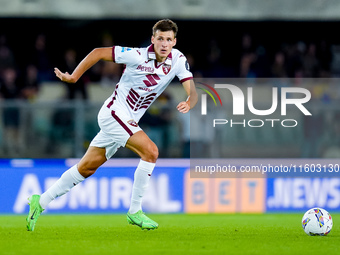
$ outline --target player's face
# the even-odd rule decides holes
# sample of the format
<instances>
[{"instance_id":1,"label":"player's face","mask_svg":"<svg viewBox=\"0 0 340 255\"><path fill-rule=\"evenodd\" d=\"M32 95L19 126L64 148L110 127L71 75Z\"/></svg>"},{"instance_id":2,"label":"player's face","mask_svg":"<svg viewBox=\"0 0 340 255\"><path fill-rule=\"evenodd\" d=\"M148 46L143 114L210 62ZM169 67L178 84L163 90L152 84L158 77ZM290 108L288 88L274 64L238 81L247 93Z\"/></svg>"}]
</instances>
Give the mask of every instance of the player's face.
<instances>
[{"instance_id":1,"label":"player's face","mask_svg":"<svg viewBox=\"0 0 340 255\"><path fill-rule=\"evenodd\" d=\"M176 39L172 30L163 32L159 30L158 29L152 37L151 40L154 45L154 49L156 54L157 61L160 62L164 62L167 57L176 43Z\"/></svg>"}]
</instances>

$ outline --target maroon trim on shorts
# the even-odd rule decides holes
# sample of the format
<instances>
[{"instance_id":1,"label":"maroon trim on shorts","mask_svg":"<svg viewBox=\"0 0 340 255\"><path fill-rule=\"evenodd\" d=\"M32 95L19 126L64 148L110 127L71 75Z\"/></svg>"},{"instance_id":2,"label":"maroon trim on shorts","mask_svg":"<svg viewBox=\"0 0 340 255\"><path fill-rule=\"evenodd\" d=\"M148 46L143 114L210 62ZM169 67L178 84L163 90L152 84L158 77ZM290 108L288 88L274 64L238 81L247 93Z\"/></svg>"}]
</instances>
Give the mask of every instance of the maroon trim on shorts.
<instances>
[{"instance_id":1,"label":"maroon trim on shorts","mask_svg":"<svg viewBox=\"0 0 340 255\"><path fill-rule=\"evenodd\" d=\"M115 113L116 112L112 110L111 113L114 119L124 128L127 133L131 136L133 135L133 133L125 124Z\"/></svg>"},{"instance_id":2,"label":"maroon trim on shorts","mask_svg":"<svg viewBox=\"0 0 340 255\"><path fill-rule=\"evenodd\" d=\"M192 80L194 78L192 77L187 77L189 78L185 78L181 80L180 79L180 83L182 83L188 80Z\"/></svg>"},{"instance_id":3,"label":"maroon trim on shorts","mask_svg":"<svg viewBox=\"0 0 340 255\"><path fill-rule=\"evenodd\" d=\"M117 62L115 60L115 46L113 46L112 49L112 56L113 62Z\"/></svg>"}]
</instances>

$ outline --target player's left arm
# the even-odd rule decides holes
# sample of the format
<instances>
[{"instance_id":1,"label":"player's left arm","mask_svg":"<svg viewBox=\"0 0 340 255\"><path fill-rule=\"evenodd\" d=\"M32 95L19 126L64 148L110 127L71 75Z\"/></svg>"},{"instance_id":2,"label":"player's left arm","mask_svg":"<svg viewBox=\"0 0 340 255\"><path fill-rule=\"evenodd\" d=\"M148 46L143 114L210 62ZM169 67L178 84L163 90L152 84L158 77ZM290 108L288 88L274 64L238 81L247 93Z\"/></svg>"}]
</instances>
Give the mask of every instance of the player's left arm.
<instances>
[{"instance_id":1,"label":"player's left arm","mask_svg":"<svg viewBox=\"0 0 340 255\"><path fill-rule=\"evenodd\" d=\"M184 101L180 102L177 106L178 111L182 113L186 113L195 106L198 100L197 92L196 91L194 81L191 79L183 82L182 84L188 96L186 101Z\"/></svg>"}]
</instances>

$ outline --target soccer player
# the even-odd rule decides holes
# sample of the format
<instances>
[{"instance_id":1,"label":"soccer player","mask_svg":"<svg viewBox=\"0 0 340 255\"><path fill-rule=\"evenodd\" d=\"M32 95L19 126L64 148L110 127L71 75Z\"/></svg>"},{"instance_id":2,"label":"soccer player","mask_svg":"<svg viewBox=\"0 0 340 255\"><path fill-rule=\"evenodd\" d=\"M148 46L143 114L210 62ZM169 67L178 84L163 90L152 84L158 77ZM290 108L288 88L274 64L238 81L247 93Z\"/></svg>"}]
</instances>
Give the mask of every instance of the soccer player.
<instances>
[{"instance_id":1,"label":"soccer player","mask_svg":"<svg viewBox=\"0 0 340 255\"><path fill-rule=\"evenodd\" d=\"M146 190L158 156L158 148L138 125L140 119L149 107L171 82L176 75L182 84L187 95L187 99L177 105L177 110L182 113L186 113L197 104L197 95L191 73L185 56L179 51L173 48L176 44L177 25L168 18L157 22L153 27L153 33L151 39L152 44L145 48L132 48L116 46L93 49L76 67L72 74L62 72L57 68L53 69L56 75L62 82L74 83L90 68L100 60L111 61L127 65L125 70L113 93L104 103L98 114L99 133L94 137L87 151L80 162L63 173L59 180L41 195L32 195L29 199L29 213L26 220L28 230L33 232L37 219L51 201L64 194L91 175L104 163L113 156L119 147L126 147L139 155L141 159L134 173L134 181L132 189L131 204L127 216L128 223L138 226L142 229L158 229L158 224L143 213L141 206L142 198Z\"/></svg>"}]
</instances>

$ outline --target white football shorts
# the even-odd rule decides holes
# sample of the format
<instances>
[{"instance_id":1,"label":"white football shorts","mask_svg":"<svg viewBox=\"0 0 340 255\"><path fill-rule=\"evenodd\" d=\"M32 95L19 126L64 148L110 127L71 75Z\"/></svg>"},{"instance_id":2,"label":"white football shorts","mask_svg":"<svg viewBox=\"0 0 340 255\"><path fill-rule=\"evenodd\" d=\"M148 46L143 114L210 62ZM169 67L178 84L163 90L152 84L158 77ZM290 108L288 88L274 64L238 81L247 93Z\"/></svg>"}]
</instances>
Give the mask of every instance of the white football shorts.
<instances>
[{"instance_id":1,"label":"white football shorts","mask_svg":"<svg viewBox=\"0 0 340 255\"><path fill-rule=\"evenodd\" d=\"M104 104L98 114L98 123L101 130L99 132L93 139L89 145L92 146L106 149L106 158L109 159L113 156L120 147L125 147L126 143L130 137L135 133L142 130L135 121L130 118L126 115L120 112L116 112L108 108L104 102Z\"/></svg>"}]
</instances>

